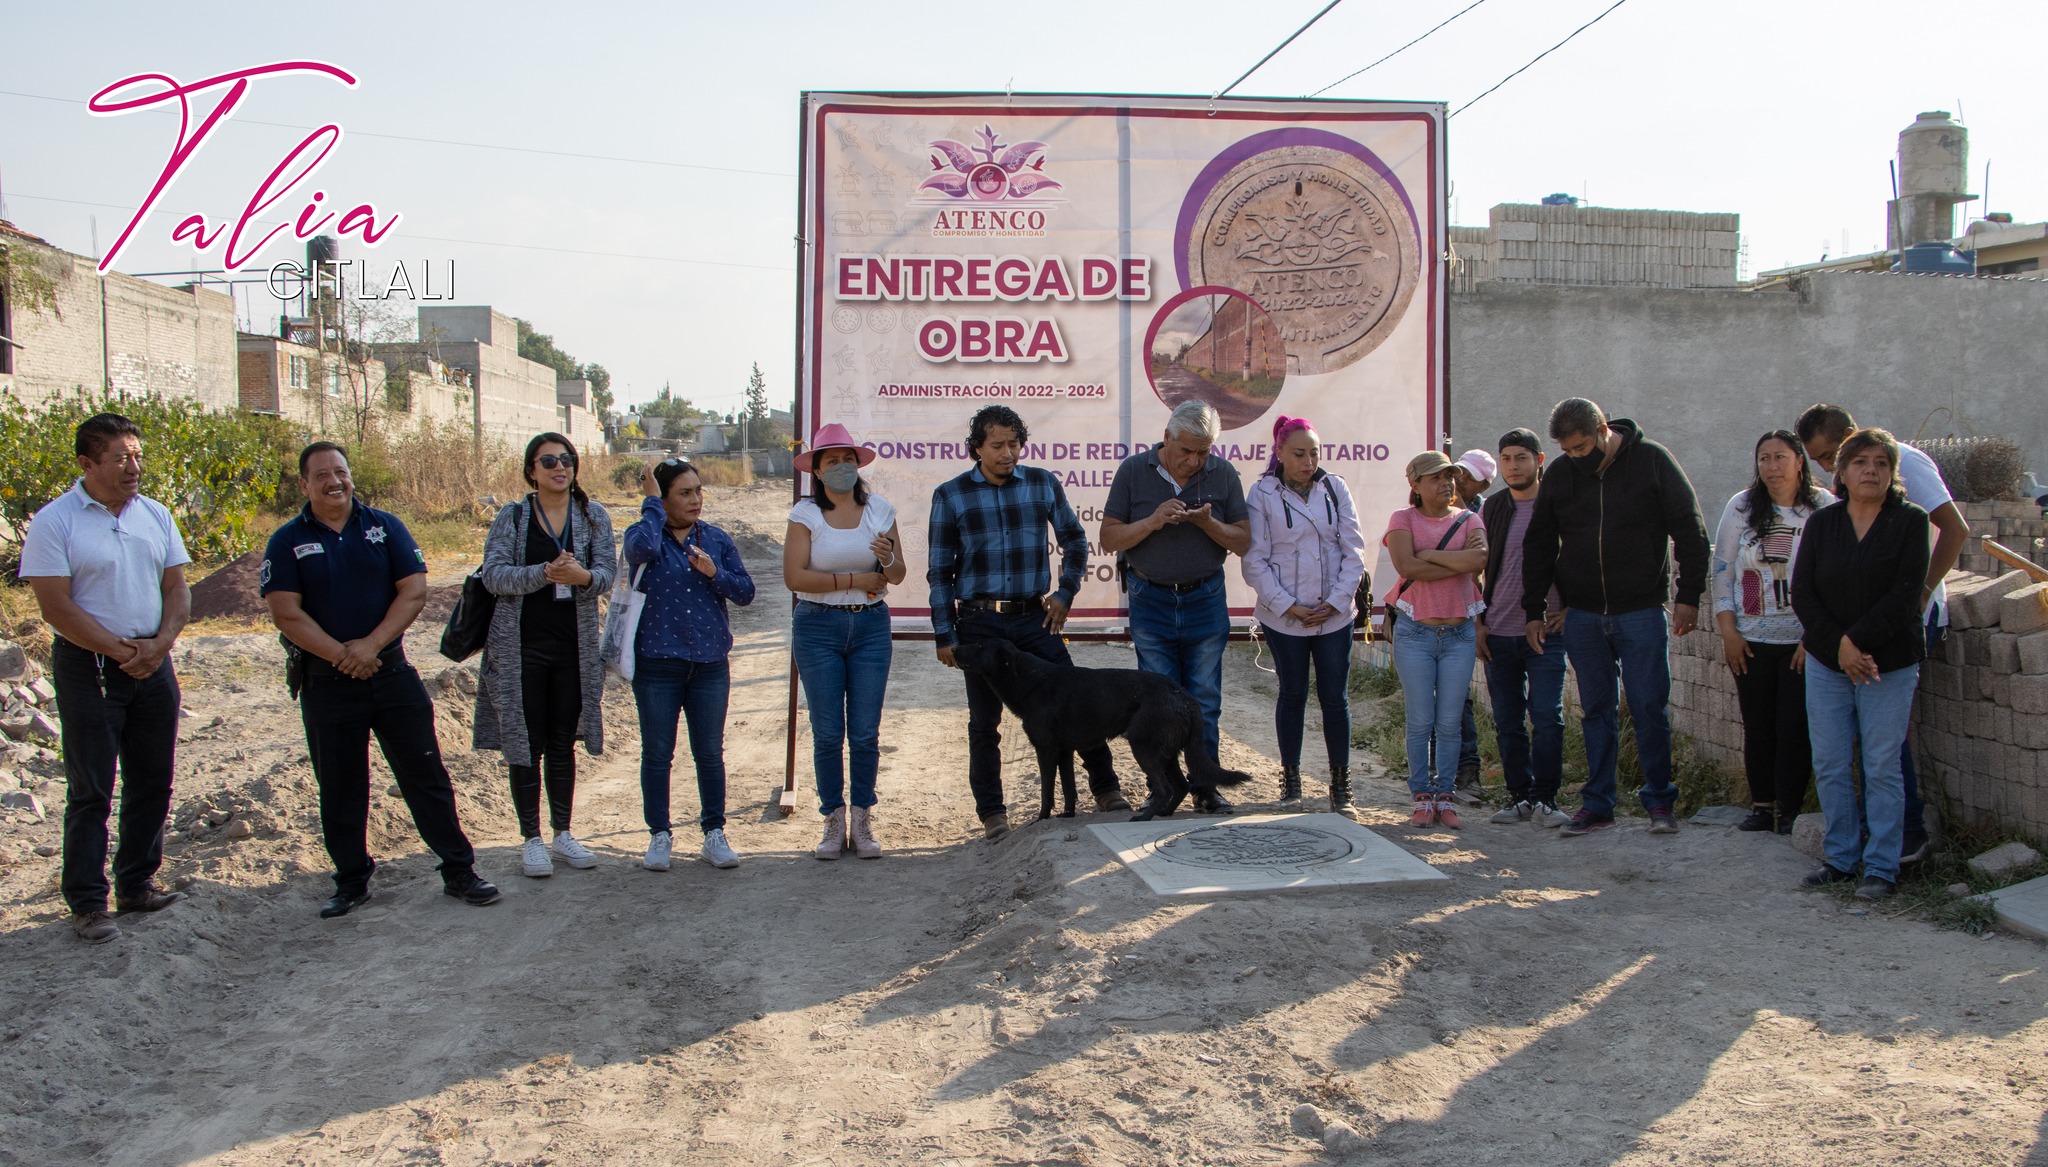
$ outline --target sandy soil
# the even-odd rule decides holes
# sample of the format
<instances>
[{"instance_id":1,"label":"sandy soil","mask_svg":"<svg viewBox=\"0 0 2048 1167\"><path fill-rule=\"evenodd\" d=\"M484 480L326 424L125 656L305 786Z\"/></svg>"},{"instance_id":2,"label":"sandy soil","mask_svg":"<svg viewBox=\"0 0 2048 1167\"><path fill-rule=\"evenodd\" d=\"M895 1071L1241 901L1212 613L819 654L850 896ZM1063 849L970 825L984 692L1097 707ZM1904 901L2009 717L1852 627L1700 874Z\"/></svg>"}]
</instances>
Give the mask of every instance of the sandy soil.
<instances>
[{"instance_id":1,"label":"sandy soil","mask_svg":"<svg viewBox=\"0 0 2048 1167\"><path fill-rule=\"evenodd\" d=\"M977 839L964 781L962 684L918 643L898 644L886 717L880 862L814 862L815 810L784 820L771 808L783 761L787 596L774 581L784 496L764 488L714 491L708 515L747 538L763 594L739 619L728 749L736 870L641 871L636 741L628 692L609 692L613 749L584 763L577 830L603 857L598 869L524 880L499 758L467 751L471 675L432 654L437 628L414 633L408 646L438 695L441 736L485 873L506 889L502 903L479 911L445 898L399 802L378 782L371 846L383 858L373 903L338 922L315 918L329 885L297 714L285 697L273 635L199 637L179 648L187 711L166 877L192 898L95 948L72 938L55 893L57 821L0 825L0 1161L7 1164L1294 1164L1326 1158L1321 1142L1290 1130L1289 1113L1305 1102L1362 1133L1361 1161L1413 1164L2048 1164L2040 1142L2048 1045L2041 947L2012 937L1972 938L1794 889L1808 863L1781 839L1704 829L1651 838L1641 822L1575 842L1524 826L1413 833L1399 825L1403 790L1366 765L1367 821L1452 877L1431 890L1330 892L1190 903L1156 900L1073 819L1032 825L994 846ZM1269 677L1233 650L1224 761L1261 774L1245 803L1275 794ZM49 756L15 757L50 808L61 808L61 775ZM1021 733L1006 741L1014 800L1029 801ZM1083 663L1129 666L1127 649L1080 645ZM694 786L679 773L677 819L696 813Z\"/></svg>"}]
</instances>

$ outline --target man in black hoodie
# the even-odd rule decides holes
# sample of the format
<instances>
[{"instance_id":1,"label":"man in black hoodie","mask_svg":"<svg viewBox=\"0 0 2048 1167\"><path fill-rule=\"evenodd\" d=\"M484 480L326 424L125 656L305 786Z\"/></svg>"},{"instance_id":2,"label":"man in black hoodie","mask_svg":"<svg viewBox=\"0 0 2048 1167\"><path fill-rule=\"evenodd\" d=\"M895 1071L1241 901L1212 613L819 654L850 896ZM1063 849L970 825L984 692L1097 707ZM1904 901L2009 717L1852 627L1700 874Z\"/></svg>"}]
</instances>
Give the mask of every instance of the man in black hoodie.
<instances>
[{"instance_id":1,"label":"man in black hoodie","mask_svg":"<svg viewBox=\"0 0 2048 1167\"><path fill-rule=\"evenodd\" d=\"M1554 407L1549 429L1565 455L1544 471L1525 545L1523 598L1526 638L1533 652L1543 652L1545 598L1554 584L1566 607L1563 643L1578 680L1589 773L1580 809L1559 833L1574 837L1612 826L1617 792L1620 686L1627 694L1644 780L1639 796L1651 819L1651 833L1676 833L1668 704L1670 677L1664 604L1673 599L1668 635L1683 636L1694 630L1708 574L1709 544L1692 486L1673 456L1628 419L1607 419L1598 404L1572 397ZM1674 547L1679 567L1676 594L1671 593L1670 562Z\"/></svg>"}]
</instances>

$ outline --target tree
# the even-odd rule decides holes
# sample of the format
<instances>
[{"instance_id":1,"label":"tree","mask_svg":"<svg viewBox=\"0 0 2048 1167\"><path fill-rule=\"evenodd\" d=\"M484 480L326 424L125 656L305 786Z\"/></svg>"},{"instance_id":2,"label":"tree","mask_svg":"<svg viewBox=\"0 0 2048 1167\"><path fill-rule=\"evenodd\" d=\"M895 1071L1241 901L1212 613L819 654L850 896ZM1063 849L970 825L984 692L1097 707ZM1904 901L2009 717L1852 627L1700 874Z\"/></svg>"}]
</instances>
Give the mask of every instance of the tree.
<instances>
[{"instance_id":1,"label":"tree","mask_svg":"<svg viewBox=\"0 0 2048 1167\"><path fill-rule=\"evenodd\" d=\"M611 380L610 373L597 363L579 364L574 357L557 346L550 335L538 333L530 323L514 317L518 334L518 350L521 357L546 365L555 370L558 380L584 379L591 383L592 412L602 421L610 420L614 399L609 387Z\"/></svg>"},{"instance_id":2,"label":"tree","mask_svg":"<svg viewBox=\"0 0 2048 1167\"><path fill-rule=\"evenodd\" d=\"M666 381L654 400L639 406L638 411L642 416L686 421L707 420L718 420L716 412L699 408L684 398L674 396L669 385Z\"/></svg>"},{"instance_id":3,"label":"tree","mask_svg":"<svg viewBox=\"0 0 2048 1167\"><path fill-rule=\"evenodd\" d=\"M610 390L611 375L601 364L591 363L582 367L581 376L590 382L593 409L602 423L615 419L613 413L614 397Z\"/></svg>"},{"instance_id":4,"label":"tree","mask_svg":"<svg viewBox=\"0 0 2048 1167\"><path fill-rule=\"evenodd\" d=\"M772 444L773 424L766 396L765 378L756 361L752 366L746 389L742 410L726 417L726 422L735 431L728 435L732 443L749 449Z\"/></svg>"}]
</instances>

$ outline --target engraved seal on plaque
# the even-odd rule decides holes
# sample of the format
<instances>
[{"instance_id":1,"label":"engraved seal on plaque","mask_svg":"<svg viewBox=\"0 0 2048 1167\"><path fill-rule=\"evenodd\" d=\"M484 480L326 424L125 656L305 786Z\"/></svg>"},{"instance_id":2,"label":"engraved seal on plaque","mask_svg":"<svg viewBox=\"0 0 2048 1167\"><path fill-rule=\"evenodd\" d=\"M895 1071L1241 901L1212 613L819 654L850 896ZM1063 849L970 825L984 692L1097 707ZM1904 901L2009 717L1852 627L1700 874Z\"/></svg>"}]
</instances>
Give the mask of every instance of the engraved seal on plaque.
<instances>
[{"instance_id":1,"label":"engraved seal on plaque","mask_svg":"<svg viewBox=\"0 0 2048 1167\"><path fill-rule=\"evenodd\" d=\"M1312 867L1348 860L1356 851L1355 843L1339 834L1313 827L1283 823L1249 824L1242 823L1202 827L1175 835L1154 844L1153 853L1168 861L1206 868L1236 870L1274 870Z\"/></svg>"},{"instance_id":2,"label":"engraved seal on plaque","mask_svg":"<svg viewBox=\"0 0 2048 1167\"><path fill-rule=\"evenodd\" d=\"M1356 362L1381 344L1403 317L1424 266L1416 225L1405 199L1392 182L1364 159L1328 145L1280 145L1245 158L1220 176L1202 199L1185 243L1189 286L1222 285L1244 292L1269 314L1279 329L1291 374L1325 374Z\"/></svg>"}]
</instances>

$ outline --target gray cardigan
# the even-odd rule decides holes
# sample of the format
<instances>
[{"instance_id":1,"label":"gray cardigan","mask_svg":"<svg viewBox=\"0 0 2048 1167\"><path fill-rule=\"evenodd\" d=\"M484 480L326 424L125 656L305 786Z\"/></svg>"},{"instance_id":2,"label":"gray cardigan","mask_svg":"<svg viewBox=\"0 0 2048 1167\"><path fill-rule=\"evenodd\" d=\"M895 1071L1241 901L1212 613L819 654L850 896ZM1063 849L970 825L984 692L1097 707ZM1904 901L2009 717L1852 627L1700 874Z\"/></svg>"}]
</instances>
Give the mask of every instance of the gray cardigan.
<instances>
[{"instance_id":1,"label":"gray cardigan","mask_svg":"<svg viewBox=\"0 0 2048 1167\"><path fill-rule=\"evenodd\" d=\"M549 586L542 565L526 564L526 527L534 496L529 494L526 500L501 507L486 538L482 567L484 586L499 598L487 637L479 680L473 731L473 750L501 750L510 764L530 765L534 755L524 715L520 645L522 597ZM601 636L599 598L611 592L616 574L616 557L609 513L594 502L587 513L572 501L568 511L571 542L577 557L593 577L589 585L574 587L582 710L578 735L590 755L603 754L602 700L605 676L599 655Z\"/></svg>"}]
</instances>

